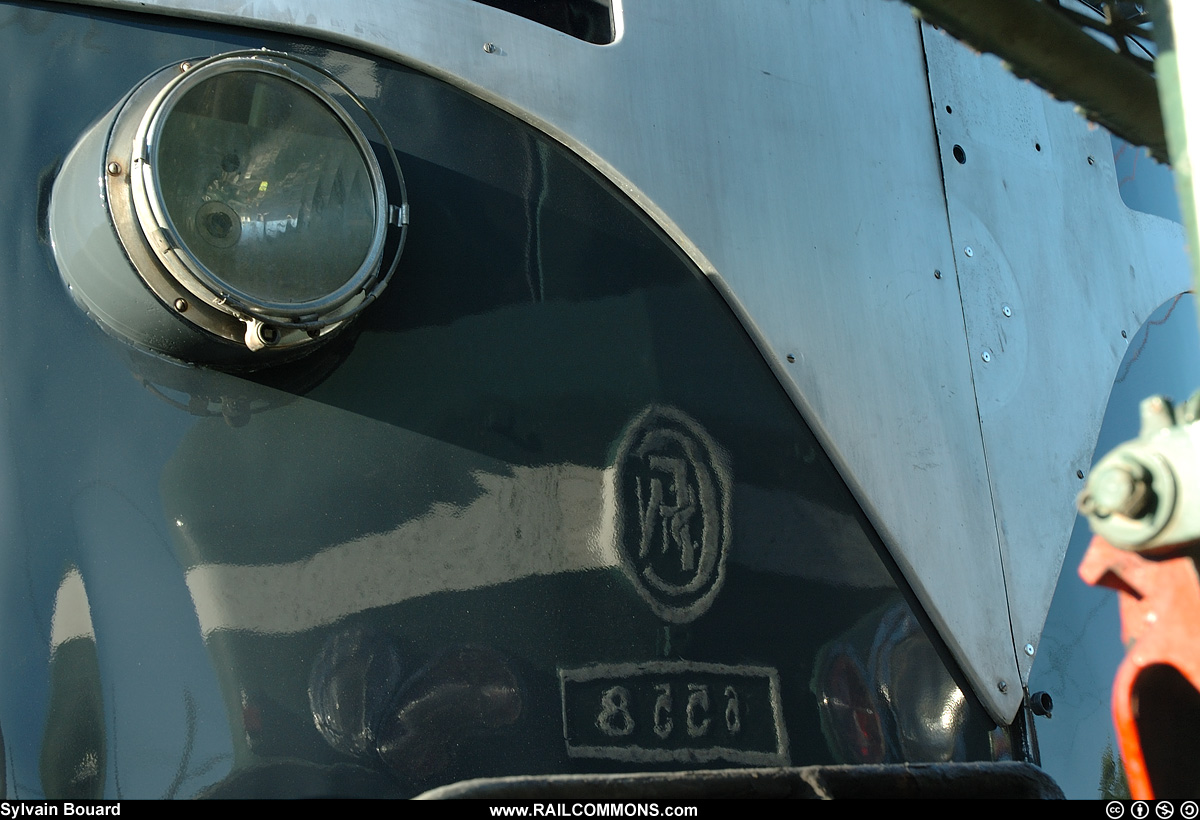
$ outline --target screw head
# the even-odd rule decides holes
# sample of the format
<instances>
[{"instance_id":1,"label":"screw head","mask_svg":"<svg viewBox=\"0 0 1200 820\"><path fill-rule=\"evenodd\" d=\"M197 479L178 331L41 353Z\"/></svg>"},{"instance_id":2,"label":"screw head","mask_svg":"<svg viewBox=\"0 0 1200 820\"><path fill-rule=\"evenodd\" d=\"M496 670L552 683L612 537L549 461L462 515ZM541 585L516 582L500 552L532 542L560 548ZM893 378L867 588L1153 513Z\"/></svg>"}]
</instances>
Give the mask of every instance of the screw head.
<instances>
[{"instance_id":1,"label":"screw head","mask_svg":"<svg viewBox=\"0 0 1200 820\"><path fill-rule=\"evenodd\" d=\"M964 252L967 257L973 257L973 248L970 246L965 246Z\"/></svg>"},{"instance_id":2,"label":"screw head","mask_svg":"<svg viewBox=\"0 0 1200 820\"><path fill-rule=\"evenodd\" d=\"M1006 681L1002 680L998 682L997 687L1002 694L1008 692L1008 685Z\"/></svg>"},{"instance_id":3,"label":"screw head","mask_svg":"<svg viewBox=\"0 0 1200 820\"><path fill-rule=\"evenodd\" d=\"M177 298L174 302L174 306L177 311L181 313L186 311L189 307L188 303L185 299L181 298Z\"/></svg>"},{"instance_id":4,"label":"screw head","mask_svg":"<svg viewBox=\"0 0 1200 820\"><path fill-rule=\"evenodd\" d=\"M497 50L495 44L491 42L486 42L483 46L483 51L489 54L493 53Z\"/></svg>"},{"instance_id":5,"label":"screw head","mask_svg":"<svg viewBox=\"0 0 1200 820\"><path fill-rule=\"evenodd\" d=\"M259 325L258 334L263 343L269 346L279 342L281 335L279 329L268 325Z\"/></svg>"},{"instance_id":6,"label":"screw head","mask_svg":"<svg viewBox=\"0 0 1200 820\"><path fill-rule=\"evenodd\" d=\"M785 357L789 363L794 363L795 361L795 357L793 354L789 354Z\"/></svg>"},{"instance_id":7,"label":"screw head","mask_svg":"<svg viewBox=\"0 0 1200 820\"><path fill-rule=\"evenodd\" d=\"M189 61L186 61L181 63L179 67L181 72L185 72L191 69L192 65Z\"/></svg>"},{"instance_id":8,"label":"screw head","mask_svg":"<svg viewBox=\"0 0 1200 820\"><path fill-rule=\"evenodd\" d=\"M937 270L935 268L934 275L936 279L941 279L942 277L942 272L939 270Z\"/></svg>"},{"instance_id":9,"label":"screw head","mask_svg":"<svg viewBox=\"0 0 1200 820\"><path fill-rule=\"evenodd\" d=\"M1012 317L1012 308L1006 304L1002 306L1002 312L1005 317Z\"/></svg>"},{"instance_id":10,"label":"screw head","mask_svg":"<svg viewBox=\"0 0 1200 820\"><path fill-rule=\"evenodd\" d=\"M1032 657L1035 653L1035 648L1031 643L1027 643L1024 647L1024 651L1026 655Z\"/></svg>"},{"instance_id":11,"label":"screw head","mask_svg":"<svg viewBox=\"0 0 1200 820\"><path fill-rule=\"evenodd\" d=\"M1127 338L1128 336L1127 331L1123 330L1122 329L1121 334L1122 338Z\"/></svg>"},{"instance_id":12,"label":"screw head","mask_svg":"<svg viewBox=\"0 0 1200 820\"><path fill-rule=\"evenodd\" d=\"M120 163L116 161L112 161L107 164L106 169L109 175L116 176L120 174L122 170L122 167Z\"/></svg>"},{"instance_id":13,"label":"screw head","mask_svg":"<svg viewBox=\"0 0 1200 820\"><path fill-rule=\"evenodd\" d=\"M986 362L990 362L992 357L990 351L984 350L981 355L982 360L986 363Z\"/></svg>"}]
</instances>

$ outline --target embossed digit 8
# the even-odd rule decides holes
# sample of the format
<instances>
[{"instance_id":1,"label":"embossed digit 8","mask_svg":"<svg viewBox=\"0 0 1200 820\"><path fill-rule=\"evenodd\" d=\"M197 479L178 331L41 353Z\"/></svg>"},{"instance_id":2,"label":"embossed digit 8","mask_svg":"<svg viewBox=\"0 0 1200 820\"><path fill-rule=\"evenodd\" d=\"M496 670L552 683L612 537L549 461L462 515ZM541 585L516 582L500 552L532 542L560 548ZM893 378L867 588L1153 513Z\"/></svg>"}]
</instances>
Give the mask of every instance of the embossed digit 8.
<instances>
[{"instance_id":1,"label":"embossed digit 8","mask_svg":"<svg viewBox=\"0 0 1200 820\"><path fill-rule=\"evenodd\" d=\"M605 691L601 699L601 710L596 721L598 727L605 734L612 737L627 736L633 732L635 725L634 720L629 710L629 690L622 686L615 686Z\"/></svg>"}]
</instances>

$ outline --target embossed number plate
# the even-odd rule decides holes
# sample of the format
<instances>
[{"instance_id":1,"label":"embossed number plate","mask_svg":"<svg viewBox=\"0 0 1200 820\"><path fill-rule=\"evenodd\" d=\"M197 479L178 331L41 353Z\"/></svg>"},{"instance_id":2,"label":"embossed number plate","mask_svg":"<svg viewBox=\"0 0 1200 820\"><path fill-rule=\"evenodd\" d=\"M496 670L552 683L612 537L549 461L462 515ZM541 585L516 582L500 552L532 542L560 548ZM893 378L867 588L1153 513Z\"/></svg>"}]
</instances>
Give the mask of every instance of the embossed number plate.
<instances>
[{"instance_id":1,"label":"embossed number plate","mask_svg":"<svg viewBox=\"0 0 1200 820\"><path fill-rule=\"evenodd\" d=\"M661 661L560 670L565 739L569 756L634 761L727 761L757 765L789 765L787 737L781 714L778 673L772 668Z\"/></svg>"}]
</instances>

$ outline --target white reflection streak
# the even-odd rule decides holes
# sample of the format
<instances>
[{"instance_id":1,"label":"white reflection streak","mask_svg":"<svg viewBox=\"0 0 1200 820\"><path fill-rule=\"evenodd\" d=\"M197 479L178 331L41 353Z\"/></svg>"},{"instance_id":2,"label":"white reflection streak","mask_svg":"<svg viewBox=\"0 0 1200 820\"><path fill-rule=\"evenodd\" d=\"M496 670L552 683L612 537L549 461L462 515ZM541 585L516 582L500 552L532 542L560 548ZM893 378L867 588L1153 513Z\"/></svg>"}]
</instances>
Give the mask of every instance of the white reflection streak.
<instances>
[{"instance_id":1,"label":"white reflection streak","mask_svg":"<svg viewBox=\"0 0 1200 820\"><path fill-rule=\"evenodd\" d=\"M68 641L78 638L96 639L90 613L90 606L81 574L77 568L72 567L65 575L60 584L56 595L51 624L50 648L52 653L60 646Z\"/></svg>"},{"instance_id":2,"label":"white reflection streak","mask_svg":"<svg viewBox=\"0 0 1200 820\"><path fill-rule=\"evenodd\" d=\"M329 547L302 561L269 565L201 564L187 570L186 579L203 635L228 629L275 634L295 633L334 622L350 614L442 592L484 588L529 577L619 567L614 530L616 499L613 471L570 465L514 468L511 476L480 472L474 476L484 493L466 506L437 503L425 514L389 531ZM866 539L855 520L791 493L742 485L735 507L744 531L756 533L753 539L735 537L729 561L764 572L864 588L890 588L892 581L880 561L861 558L869 543L847 552L860 557L847 560L831 544L849 545Z\"/></svg>"},{"instance_id":3,"label":"white reflection streak","mask_svg":"<svg viewBox=\"0 0 1200 820\"><path fill-rule=\"evenodd\" d=\"M612 540L611 507L603 501L604 471L571 465L514 469L511 477L479 472L474 477L485 492L466 506L438 503L426 514L385 533L366 536L321 551L302 561L270 565L201 564L188 570L186 580L204 636L226 629L275 634L295 633L334 622L353 613L398 603L438 592L477 589L533 576L586 571L620 565Z\"/></svg>"},{"instance_id":4,"label":"white reflection streak","mask_svg":"<svg viewBox=\"0 0 1200 820\"><path fill-rule=\"evenodd\" d=\"M267 219L265 214L260 213L253 217L243 217L241 221L244 235L262 239L283 235L289 229L296 229L298 225L298 216L289 215L281 219Z\"/></svg>"}]
</instances>

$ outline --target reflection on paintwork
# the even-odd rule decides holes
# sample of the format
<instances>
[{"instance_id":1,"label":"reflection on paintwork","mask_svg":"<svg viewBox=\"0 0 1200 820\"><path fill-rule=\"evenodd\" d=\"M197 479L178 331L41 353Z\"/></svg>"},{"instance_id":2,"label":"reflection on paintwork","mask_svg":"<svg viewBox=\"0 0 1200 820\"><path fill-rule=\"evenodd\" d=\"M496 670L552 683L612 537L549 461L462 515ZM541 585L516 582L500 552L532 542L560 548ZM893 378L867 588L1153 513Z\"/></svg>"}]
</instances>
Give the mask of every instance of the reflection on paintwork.
<instances>
[{"instance_id":1,"label":"reflection on paintwork","mask_svg":"<svg viewBox=\"0 0 1200 820\"><path fill-rule=\"evenodd\" d=\"M407 672L396 645L386 634L362 628L352 628L332 635L318 655L310 677L308 694L315 724L322 736L336 750L351 757L375 753L380 725Z\"/></svg>"},{"instance_id":2,"label":"reflection on paintwork","mask_svg":"<svg viewBox=\"0 0 1200 820\"><path fill-rule=\"evenodd\" d=\"M63 577L55 597L50 636L50 707L40 757L40 767L46 797L59 799L97 799L103 794L107 763L104 707L95 637L86 590L79 569L71 566Z\"/></svg>"},{"instance_id":3,"label":"reflection on paintwork","mask_svg":"<svg viewBox=\"0 0 1200 820\"><path fill-rule=\"evenodd\" d=\"M872 613L821 649L810 686L817 699L823 733L839 763L874 764L908 761L948 762L966 759L967 697L939 661L938 653L920 628L907 604L898 603Z\"/></svg>"},{"instance_id":4,"label":"reflection on paintwork","mask_svg":"<svg viewBox=\"0 0 1200 820\"><path fill-rule=\"evenodd\" d=\"M904 760L946 761L961 758L961 734L966 713L966 697L938 662L937 653L924 634L915 631L896 640L888 657L880 663L888 668L882 673L887 681L887 697L896 721L896 731L900 746L900 758Z\"/></svg>"},{"instance_id":5,"label":"reflection on paintwork","mask_svg":"<svg viewBox=\"0 0 1200 820\"><path fill-rule=\"evenodd\" d=\"M138 350L110 338L105 340L112 355L123 362L136 382L166 405L198 417L220 417L231 427L245 426L253 415L288 404L320 383L343 362L353 341L352 336L344 336L306 356L301 364L276 365L264 374L265 385L232 376L223 377L219 374Z\"/></svg>"},{"instance_id":6,"label":"reflection on paintwork","mask_svg":"<svg viewBox=\"0 0 1200 820\"><path fill-rule=\"evenodd\" d=\"M0 410L7 468L23 478L0 550L0 651L7 660L0 709L16 794L40 797L68 781L83 757L60 758L43 773L39 756L51 721L64 747L104 749L93 785L106 796L400 796L475 776L640 770L645 761L571 756L565 740L560 670L643 668L675 678L607 682L635 699L670 690L671 737L749 737L733 752L761 752L798 765L833 762L810 681L821 649L902 600L889 561L855 500L742 328L699 271L615 190L546 137L432 78L350 54L179 22L143 28L128 20L20 9L0 32L0 63L17 88L1 131L21 161L0 169L14 211L30 216L0 229L0 252L14 267L0 279L6 401ZM312 358L278 370L239 376L183 366L128 351L76 310L31 222L59 156L137 80L163 65L205 53L260 46L303 52L349 82L367 78L384 128L401 152L414 215L411 235L393 284L353 329ZM955 737L955 755L989 758L986 720L976 700L950 703L937 683L946 655L919 647L913 623L882 633L924 670L918 676L894 658L882 714L913 711L890 748L896 755L931 755ZM662 616L625 568L617 543L617 512L650 526L646 559L711 570L686 624ZM87 587L97 663L50 670L49 624L65 566L76 566ZM640 481L621 482L621 444L647 408L675 408L655 423L678 434L666 449L649 448ZM62 705L60 684L111 698L97 734ZM741 710L757 698L779 699L767 722ZM730 766L728 754L654 764ZM709 505L697 467L711 475Z\"/></svg>"},{"instance_id":7,"label":"reflection on paintwork","mask_svg":"<svg viewBox=\"0 0 1200 820\"><path fill-rule=\"evenodd\" d=\"M52 658L57 649L68 642L77 639L85 639L96 640L90 613L90 607L82 577L77 568L71 567L64 576L56 594L51 622L51 654Z\"/></svg>"},{"instance_id":8,"label":"reflection on paintwork","mask_svg":"<svg viewBox=\"0 0 1200 820\"><path fill-rule=\"evenodd\" d=\"M1053 720L1036 720L1043 768L1057 781L1068 798L1128 797L1128 791L1121 774L1111 710L1111 690L1118 665L1124 657L1116 592L1087 586L1076 573L1091 537L1086 521L1078 517L1030 677L1029 690L1049 692L1054 701ZM1131 333L1125 358L1117 371L1094 457L1097 461L1117 445L1136 436L1139 429L1139 402L1154 393L1184 401L1200 384L1200 347L1195 296L1184 294L1163 304L1136 333Z\"/></svg>"},{"instance_id":9,"label":"reflection on paintwork","mask_svg":"<svg viewBox=\"0 0 1200 820\"><path fill-rule=\"evenodd\" d=\"M1159 163L1149 155L1148 149L1133 145L1116 136L1111 136L1112 146L1119 191L1126 206L1135 210L1169 219L1182 224L1178 198L1176 192L1174 175L1170 167Z\"/></svg>"},{"instance_id":10,"label":"reflection on paintwork","mask_svg":"<svg viewBox=\"0 0 1200 820\"><path fill-rule=\"evenodd\" d=\"M410 679L400 693L396 707L381 721L378 748L380 758L396 773L420 782L441 772L449 766L458 748L481 742L493 730L514 724L521 715L523 701L519 682L502 655L490 650L473 647L459 647L445 651Z\"/></svg>"},{"instance_id":11,"label":"reflection on paintwork","mask_svg":"<svg viewBox=\"0 0 1200 820\"><path fill-rule=\"evenodd\" d=\"M299 560L281 564L199 563L187 569L186 579L204 635L223 629L263 634L297 633L334 623L349 615L441 592L481 589L526 578L619 566L600 513L601 471L564 465L544 468L514 468L510 474L498 463L489 471L478 467L468 475L479 495L466 505L441 502L389 532L366 535L346 543L327 547ZM203 550L183 517L175 523L186 550ZM554 538L556 549L531 549L527 546ZM388 457L405 458L404 449L387 449Z\"/></svg>"},{"instance_id":12,"label":"reflection on paintwork","mask_svg":"<svg viewBox=\"0 0 1200 820\"><path fill-rule=\"evenodd\" d=\"M352 628L334 635L320 652L309 681L309 700L316 727L332 748L369 766L381 761L402 779L418 783L448 767L457 748L494 729L514 723L521 714L520 684L501 654L478 647L458 647L445 652L412 673L401 658L397 640L383 632L361 628Z\"/></svg>"},{"instance_id":13,"label":"reflection on paintwork","mask_svg":"<svg viewBox=\"0 0 1200 820\"><path fill-rule=\"evenodd\" d=\"M110 742L104 791L160 797L189 796L230 769L233 759L229 720L217 684L219 670L214 669L200 635L184 582L172 552L158 497L158 469L138 468L139 460L131 460L128 473L107 473L71 491L65 505L69 510L69 543L86 588L98 664L97 684L103 694L106 732ZM137 395L142 438L120 438L121 423L109 422L103 451L90 450L99 462L120 458L122 453L153 453L164 444L151 407L189 418L155 400L124 373L111 374ZM158 727L152 735L145 732L148 726Z\"/></svg>"}]
</instances>

